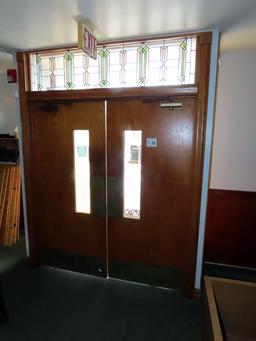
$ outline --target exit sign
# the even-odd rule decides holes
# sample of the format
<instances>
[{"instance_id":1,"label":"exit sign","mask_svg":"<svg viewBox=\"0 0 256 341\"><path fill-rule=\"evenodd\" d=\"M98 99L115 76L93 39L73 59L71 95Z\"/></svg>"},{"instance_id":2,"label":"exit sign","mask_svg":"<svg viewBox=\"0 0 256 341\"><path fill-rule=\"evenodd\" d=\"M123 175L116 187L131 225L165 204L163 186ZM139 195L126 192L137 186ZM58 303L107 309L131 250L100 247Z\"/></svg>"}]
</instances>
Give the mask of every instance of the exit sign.
<instances>
[{"instance_id":1,"label":"exit sign","mask_svg":"<svg viewBox=\"0 0 256 341\"><path fill-rule=\"evenodd\" d=\"M97 39L85 25L81 23L78 23L78 47L80 48L93 59L97 59Z\"/></svg>"}]
</instances>

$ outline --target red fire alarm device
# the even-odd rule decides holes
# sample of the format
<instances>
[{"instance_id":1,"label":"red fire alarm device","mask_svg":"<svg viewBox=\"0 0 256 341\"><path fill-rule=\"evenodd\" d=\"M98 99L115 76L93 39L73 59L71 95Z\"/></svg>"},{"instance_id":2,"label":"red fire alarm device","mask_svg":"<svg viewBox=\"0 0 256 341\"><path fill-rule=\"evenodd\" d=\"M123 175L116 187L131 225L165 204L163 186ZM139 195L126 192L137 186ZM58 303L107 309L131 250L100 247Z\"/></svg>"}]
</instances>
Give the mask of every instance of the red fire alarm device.
<instances>
[{"instance_id":1,"label":"red fire alarm device","mask_svg":"<svg viewBox=\"0 0 256 341\"><path fill-rule=\"evenodd\" d=\"M17 73L16 69L8 69L7 72L7 79L8 83L17 83Z\"/></svg>"}]
</instances>

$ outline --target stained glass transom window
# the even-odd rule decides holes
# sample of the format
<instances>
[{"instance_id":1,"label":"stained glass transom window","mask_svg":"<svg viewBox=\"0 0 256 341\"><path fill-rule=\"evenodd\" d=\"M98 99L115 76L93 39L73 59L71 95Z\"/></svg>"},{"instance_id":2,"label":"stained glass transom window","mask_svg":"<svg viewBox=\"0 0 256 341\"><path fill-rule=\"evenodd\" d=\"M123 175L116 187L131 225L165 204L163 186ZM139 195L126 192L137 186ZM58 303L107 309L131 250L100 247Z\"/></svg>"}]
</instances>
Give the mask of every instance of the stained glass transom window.
<instances>
[{"instance_id":1,"label":"stained glass transom window","mask_svg":"<svg viewBox=\"0 0 256 341\"><path fill-rule=\"evenodd\" d=\"M69 50L62 52L43 53L31 54L31 87L33 91L46 90L63 90L67 89L106 88L145 86L178 85L195 84L196 52L196 37L187 37L189 38L157 40L109 45L98 47L97 60L92 59L80 50Z\"/></svg>"}]
</instances>

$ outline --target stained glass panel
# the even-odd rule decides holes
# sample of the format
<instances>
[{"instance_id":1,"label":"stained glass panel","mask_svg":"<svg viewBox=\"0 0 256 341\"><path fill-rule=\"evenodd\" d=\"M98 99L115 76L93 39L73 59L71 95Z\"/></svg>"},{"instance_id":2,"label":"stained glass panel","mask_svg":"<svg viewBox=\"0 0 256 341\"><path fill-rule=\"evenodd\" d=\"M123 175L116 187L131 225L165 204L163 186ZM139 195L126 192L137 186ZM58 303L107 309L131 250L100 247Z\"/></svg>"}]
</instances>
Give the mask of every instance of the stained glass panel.
<instances>
[{"instance_id":1,"label":"stained glass panel","mask_svg":"<svg viewBox=\"0 0 256 341\"><path fill-rule=\"evenodd\" d=\"M32 54L30 62L31 66L31 87L33 91L44 90L78 89L108 87L122 87L194 84L195 80L196 56L196 37L189 37L181 39L173 39L157 40L129 43L123 43L119 45L107 45L98 49L98 58L95 60L90 58L80 50L71 50L56 53L52 52Z\"/></svg>"}]
</instances>

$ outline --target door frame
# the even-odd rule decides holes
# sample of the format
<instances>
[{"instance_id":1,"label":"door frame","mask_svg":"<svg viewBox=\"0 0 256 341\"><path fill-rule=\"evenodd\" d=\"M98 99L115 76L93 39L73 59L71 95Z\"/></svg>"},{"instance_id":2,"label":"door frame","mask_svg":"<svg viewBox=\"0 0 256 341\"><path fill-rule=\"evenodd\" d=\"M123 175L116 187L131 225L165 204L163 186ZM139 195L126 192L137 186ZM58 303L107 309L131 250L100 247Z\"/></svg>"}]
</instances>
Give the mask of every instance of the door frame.
<instances>
[{"instance_id":1,"label":"door frame","mask_svg":"<svg viewBox=\"0 0 256 341\"><path fill-rule=\"evenodd\" d=\"M196 97L197 115L200 129L196 132L196 156L194 160L194 175L195 179L193 189L193 194L195 198L191 217L193 230L197 232L188 246L187 251L191 256L188 265L188 274L187 281L184 282L184 293L191 298L194 294L194 285L196 264L201 198L201 194L203 175L204 151L206 128L208 96L212 34L211 32L194 33L197 38L197 52L195 85L185 86L170 86L154 87L106 89L60 90L42 92L38 91L31 91L30 86L30 55L31 51L23 52L17 52L17 59L19 82L19 91L22 134L22 143L25 190L26 198L26 208L28 225L27 228L27 236L29 243L29 250L28 261L35 265L39 263L39 257L37 244L35 236L35 224L31 210L32 206L32 198L31 167L32 160L30 151L31 139L31 127L30 120L29 103L35 101L84 101L97 100L134 99L145 99L160 98L169 99L173 97L177 98L192 97Z\"/></svg>"}]
</instances>

